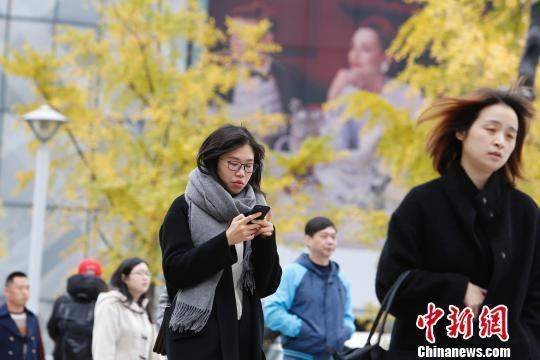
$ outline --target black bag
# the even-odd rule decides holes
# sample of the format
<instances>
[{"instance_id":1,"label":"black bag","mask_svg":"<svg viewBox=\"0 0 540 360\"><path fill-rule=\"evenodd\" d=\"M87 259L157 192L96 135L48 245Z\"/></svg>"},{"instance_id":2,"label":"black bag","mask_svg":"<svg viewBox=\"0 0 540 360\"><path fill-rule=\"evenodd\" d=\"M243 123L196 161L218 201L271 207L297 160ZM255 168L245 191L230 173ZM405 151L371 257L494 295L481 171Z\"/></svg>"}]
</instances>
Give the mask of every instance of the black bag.
<instances>
[{"instance_id":1,"label":"black bag","mask_svg":"<svg viewBox=\"0 0 540 360\"><path fill-rule=\"evenodd\" d=\"M406 271L400 275L393 285L387 293L382 302L381 307L376 317L365 345L361 348L351 349L334 354L334 360L380 360L388 358L387 351L380 347L380 341L382 337L390 307L399 288L408 276L411 271ZM382 316L383 318L379 331L378 338L375 344L371 344L371 340L378 326Z\"/></svg>"},{"instance_id":2,"label":"black bag","mask_svg":"<svg viewBox=\"0 0 540 360\"><path fill-rule=\"evenodd\" d=\"M153 351L154 352L163 356L167 355L166 350L165 341L165 337L166 329L169 325L170 319L173 311L176 298L175 298L172 303L167 304L159 331L154 344Z\"/></svg>"}]
</instances>

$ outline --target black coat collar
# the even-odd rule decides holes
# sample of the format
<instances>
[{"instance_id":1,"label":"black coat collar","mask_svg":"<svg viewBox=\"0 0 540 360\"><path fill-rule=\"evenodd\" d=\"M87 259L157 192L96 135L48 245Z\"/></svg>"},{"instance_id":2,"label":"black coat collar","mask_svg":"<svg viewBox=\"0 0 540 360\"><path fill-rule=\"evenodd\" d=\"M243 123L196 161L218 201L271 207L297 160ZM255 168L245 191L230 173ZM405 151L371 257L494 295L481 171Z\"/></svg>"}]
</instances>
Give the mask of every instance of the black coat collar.
<instances>
[{"instance_id":1,"label":"black coat collar","mask_svg":"<svg viewBox=\"0 0 540 360\"><path fill-rule=\"evenodd\" d=\"M478 216L479 223L485 231L491 246L494 266L492 278L490 284L490 288L496 286L501 274L503 265L509 262L511 254L511 234L510 187L503 179L500 173L494 173L481 191L477 189L462 167L456 162L442 177L443 188L459 222L464 228L466 234L476 245L481 250L480 241L475 234L475 222Z\"/></svg>"},{"instance_id":2,"label":"black coat collar","mask_svg":"<svg viewBox=\"0 0 540 360\"><path fill-rule=\"evenodd\" d=\"M475 211L468 211L468 216L467 223L476 220L476 215L482 227L488 230L493 228L493 223L503 215L502 211L504 207L502 203L504 190L507 188L501 175L497 172L490 177L482 190L479 190L459 163L454 163L444 177L446 186L452 201L453 198L456 210L467 208L471 208ZM470 217L474 212L475 216Z\"/></svg>"}]
</instances>

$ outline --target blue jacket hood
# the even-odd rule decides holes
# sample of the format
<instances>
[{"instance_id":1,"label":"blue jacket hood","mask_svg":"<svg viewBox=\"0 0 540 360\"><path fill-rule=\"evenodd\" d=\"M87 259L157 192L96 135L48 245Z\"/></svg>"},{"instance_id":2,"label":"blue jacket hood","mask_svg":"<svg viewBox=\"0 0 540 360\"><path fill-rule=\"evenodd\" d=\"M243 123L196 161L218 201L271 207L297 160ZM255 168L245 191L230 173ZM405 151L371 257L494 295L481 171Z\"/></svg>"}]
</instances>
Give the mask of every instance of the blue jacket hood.
<instances>
[{"instance_id":1,"label":"blue jacket hood","mask_svg":"<svg viewBox=\"0 0 540 360\"><path fill-rule=\"evenodd\" d=\"M324 275L320 269L311 261L308 254L307 253L303 253L297 258L296 262L315 274L320 277L323 277ZM331 260L329 264L331 268L330 273L330 277L333 277L338 276L340 270L339 265L335 262Z\"/></svg>"}]
</instances>

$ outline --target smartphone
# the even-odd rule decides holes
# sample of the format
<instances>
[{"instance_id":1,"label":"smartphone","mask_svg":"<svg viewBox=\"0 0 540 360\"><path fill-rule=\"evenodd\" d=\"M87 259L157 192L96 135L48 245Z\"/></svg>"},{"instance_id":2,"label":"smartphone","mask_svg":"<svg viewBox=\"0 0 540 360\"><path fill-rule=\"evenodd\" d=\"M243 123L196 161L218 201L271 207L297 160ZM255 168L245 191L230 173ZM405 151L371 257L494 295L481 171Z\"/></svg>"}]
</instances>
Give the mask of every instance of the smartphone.
<instances>
[{"instance_id":1,"label":"smartphone","mask_svg":"<svg viewBox=\"0 0 540 360\"><path fill-rule=\"evenodd\" d=\"M244 214L246 217L253 214L260 212L262 213L259 217L254 220L260 220L264 219L268 212L269 212L271 208L269 206L261 205L255 205L253 209Z\"/></svg>"}]
</instances>

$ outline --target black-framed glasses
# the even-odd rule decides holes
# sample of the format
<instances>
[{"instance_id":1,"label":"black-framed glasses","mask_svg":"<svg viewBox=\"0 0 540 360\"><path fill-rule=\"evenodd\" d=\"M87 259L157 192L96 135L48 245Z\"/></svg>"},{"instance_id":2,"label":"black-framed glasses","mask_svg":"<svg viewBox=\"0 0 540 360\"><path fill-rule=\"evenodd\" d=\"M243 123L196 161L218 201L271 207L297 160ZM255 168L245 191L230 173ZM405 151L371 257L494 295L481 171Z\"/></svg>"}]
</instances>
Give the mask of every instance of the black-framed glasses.
<instances>
[{"instance_id":1,"label":"black-framed glasses","mask_svg":"<svg viewBox=\"0 0 540 360\"><path fill-rule=\"evenodd\" d=\"M244 164L239 162L233 161L227 161L227 165L229 169L229 170L237 172L238 171L243 167L245 172L248 173L252 173L256 171L258 167L258 165L254 163L250 163Z\"/></svg>"}]
</instances>

